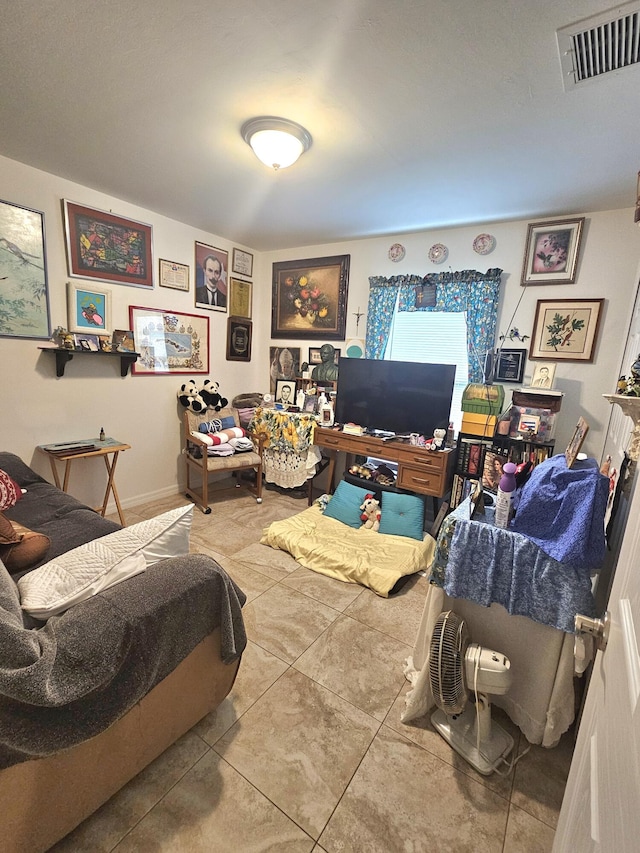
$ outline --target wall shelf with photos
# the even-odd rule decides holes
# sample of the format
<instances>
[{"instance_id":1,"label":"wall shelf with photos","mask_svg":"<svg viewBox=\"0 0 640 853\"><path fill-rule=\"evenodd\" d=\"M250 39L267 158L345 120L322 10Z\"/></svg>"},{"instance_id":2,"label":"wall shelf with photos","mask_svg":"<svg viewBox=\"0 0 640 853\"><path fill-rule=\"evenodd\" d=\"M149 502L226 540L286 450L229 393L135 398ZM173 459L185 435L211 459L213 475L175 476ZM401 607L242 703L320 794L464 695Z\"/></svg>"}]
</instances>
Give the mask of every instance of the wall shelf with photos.
<instances>
[{"instance_id":1,"label":"wall shelf with photos","mask_svg":"<svg viewBox=\"0 0 640 853\"><path fill-rule=\"evenodd\" d=\"M49 352L55 354L56 360L56 376L60 377L64 376L66 364L76 355L112 358L120 358L120 373L121 377L125 377L129 372L130 367L137 359L139 354L135 352L124 352L120 351L112 352L96 351L80 349L69 349L61 347L52 347L40 346L39 349L45 352Z\"/></svg>"}]
</instances>

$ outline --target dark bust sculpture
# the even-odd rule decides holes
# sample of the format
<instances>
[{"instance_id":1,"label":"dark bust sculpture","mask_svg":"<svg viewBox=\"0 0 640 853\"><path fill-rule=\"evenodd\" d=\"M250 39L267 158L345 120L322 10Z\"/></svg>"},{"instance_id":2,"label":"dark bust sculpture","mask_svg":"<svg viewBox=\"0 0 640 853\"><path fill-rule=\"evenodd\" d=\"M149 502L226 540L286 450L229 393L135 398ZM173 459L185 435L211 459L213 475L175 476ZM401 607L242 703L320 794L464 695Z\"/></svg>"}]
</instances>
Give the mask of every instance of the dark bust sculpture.
<instances>
[{"instance_id":1,"label":"dark bust sculpture","mask_svg":"<svg viewBox=\"0 0 640 853\"><path fill-rule=\"evenodd\" d=\"M313 368L311 378L318 381L336 381L338 378L338 366L334 363L335 349L332 344L326 343L321 346L320 351L321 363Z\"/></svg>"}]
</instances>

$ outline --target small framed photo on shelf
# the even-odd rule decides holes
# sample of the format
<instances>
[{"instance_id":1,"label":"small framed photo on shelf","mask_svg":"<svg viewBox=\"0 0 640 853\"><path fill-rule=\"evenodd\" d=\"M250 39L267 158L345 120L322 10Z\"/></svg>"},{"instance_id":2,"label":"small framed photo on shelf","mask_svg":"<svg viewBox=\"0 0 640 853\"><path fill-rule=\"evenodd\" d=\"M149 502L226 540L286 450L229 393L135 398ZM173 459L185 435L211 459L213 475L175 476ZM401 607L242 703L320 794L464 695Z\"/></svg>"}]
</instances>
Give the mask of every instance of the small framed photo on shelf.
<instances>
[{"instance_id":1,"label":"small framed photo on shelf","mask_svg":"<svg viewBox=\"0 0 640 853\"><path fill-rule=\"evenodd\" d=\"M499 382L511 382L518 383L522 382L526 360L527 351L524 349L502 349L498 351L495 368L495 380Z\"/></svg>"},{"instance_id":2,"label":"small framed photo on shelf","mask_svg":"<svg viewBox=\"0 0 640 853\"><path fill-rule=\"evenodd\" d=\"M113 352L114 348L112 339L112 335L98 335L98 339L99 343L100 351L105 352Z\"/></svg>"},{"instance_id":3,"label":"small framed photo on shelf","mask_svg":"<svg viewBox=\"0 0 640 853\"><path fill-rule=\"evenodd\" d=\"M308 352L308 361L309 365L315 366L322 363L321 354L321 347L309 347ZM338 366L341 352L340 348L334 348L334 363Z\"/></svg>"},{"instance_id":4,"label":"small framed photo on shelf","mask_svg":"<svg viewBox=\"0 0 640 853\"><path fill-rule=\"evenodd\" d=\"M134 335L132 330L116 330L113 332L112 343L112 351L121 352L135 352Z\"/></svg>"},{"instance_id":5,"label":"small framed photo on shelf","mask_svg":"<svg viewBox=\"0 0 640 853\"><path fill-rule=\"evenodd\" d=\"M570 284L575 282L577 266L583 227L585 219L583 218L533 223L528 225L524 262L521 282L522 286L531 284L548 285Z\"/></svg>"},{"instance_id":6,"label":"small framed photo on shelf","mask_svg":"<svg viewBox=\"0 0 640 853\"><path fill-rule=\"evenodd\" d=\"M159 286L187 292L189 289L189 265L163 259L159 259Z\"/></svg>"},{"instance_id":7,"label":"small framed photo on shelf","mask_svg":"<svg viewBox=\"0 0 640 853\"><path fill-rule=\"evenodd\" d=\"M100 344L98 336L99 335L83 333L76 333L74 337L76 348L86 351L91 351L96 352L100 351Z\"/></svg>"},{"instance_id":8,"label":"small framed photo on shelf","mask_svg":"<svg viewBox=\"0 0 640 853\"><path fill-rule=\"evenodd\" d=\"M295 404L296 388L296 382L287 380L276 380L275 402L288 406Z\"/></svg>"},{"instance_id":9,"label":"small framed photo on shelf","mask_svg":"<svg viewBox=\"0 0 640 853\"><path fill-rule=\"evenodd\" d=\"M317 407L317 402L318 398L316 394L305 394L305 399L303 409L304 413L315 414Z\"/></svg>"},{"instance_id":10,"label":"small framed photo on shelf","mask_svg":"<svg viewBox=\"0 0 640 853\"><path fill-rule=\"evenodd\" d=\"M232 272L238 274L243 275L248 277L252 277L253 263L253 254L234 247L232 255Z\"/></svg>"},{"instance_id":11,"label":"small framed photo on shelf","mask_svg":"<svg viewBox=\"0 0 640 853\"><path fill-rule=\"evenodd\" d=\"M534 365L533 374L531 382L531 388L552 389L556 370L556 364L539 362Z\"/></svg>"}]
</instances>

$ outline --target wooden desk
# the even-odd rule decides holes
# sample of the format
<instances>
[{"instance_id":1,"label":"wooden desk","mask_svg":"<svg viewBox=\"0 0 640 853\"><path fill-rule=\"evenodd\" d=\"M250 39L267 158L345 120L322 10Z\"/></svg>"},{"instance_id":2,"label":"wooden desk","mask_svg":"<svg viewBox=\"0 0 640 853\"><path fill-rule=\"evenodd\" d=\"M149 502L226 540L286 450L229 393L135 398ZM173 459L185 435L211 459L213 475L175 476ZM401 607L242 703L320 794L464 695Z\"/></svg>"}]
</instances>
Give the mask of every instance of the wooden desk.
<instances>
[{"instance_id":1,"label":"wooden desk","mask_svg":"<svg viewBox=\"0 0 640 853\"><path fill-rule=\"evenodd\" d=\"M125 520L115 484L115 470L118 458L120 452L130 449L130 445L122 443L112 438L107 438L102 441L98 439L92 440L96 446L85 451L69 453L69 451L52 449L53 445L41 445L36 448L46 454L49 458L56 487L67 493L71 469L71 465L74 460L98 457L103 457L108 476L107 485L102 505L93 509L104 517L107 509L109 494L113 494L121 524L126 527ZM65 462L63 482L61 487L56 460Z\"/></svg>"},{"instance_id":2,"label":"wooden desk","mask_svg":"<svg viewBox=\"0 0 640 853\"><path fill-rule=\"evenodd\" d=\"M338 451L353 455L369 456L398 463L397 487L404 490L437 498L443 498L450 488L455 453L451 450L431 451L395 440L386 440L370 436L353 436L331 428L316 427L314 435L314 443L330 452L329 473L329 488L332 493L334 486L335 462Z\"/></svg>"}]
</instances>

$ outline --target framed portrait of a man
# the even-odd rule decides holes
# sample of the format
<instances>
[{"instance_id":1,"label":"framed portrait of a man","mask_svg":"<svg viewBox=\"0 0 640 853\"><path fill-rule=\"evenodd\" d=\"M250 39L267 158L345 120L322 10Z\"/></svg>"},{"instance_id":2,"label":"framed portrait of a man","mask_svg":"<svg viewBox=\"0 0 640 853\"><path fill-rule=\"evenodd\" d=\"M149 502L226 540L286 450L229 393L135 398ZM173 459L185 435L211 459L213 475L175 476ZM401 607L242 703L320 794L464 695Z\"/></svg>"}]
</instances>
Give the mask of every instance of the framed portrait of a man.
<instances>
[{"instance_id":1,"label":"framed portrait of a man","mask_svg":"<svg viewBox=\"0 0 640 853\"><path fill-rule=\"evenodd\" d=\"M228 297L228 252L196 241L195 246L195 306L226 313Z\"/></svg>"},{"instance_id":2,"label":"framed portrait of a man","mask_svg":"<svg viewBox=\"0 0 640 853\"><path fill-rule=\"evenodd\" d=\"M291 405L295 405L296 385L296 381L282 380L278 380L276 383L275 402L288 406Z\"/></svg>"}]
</instances>

